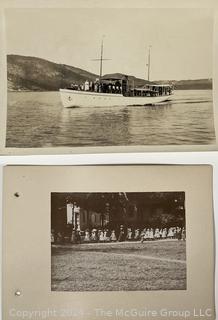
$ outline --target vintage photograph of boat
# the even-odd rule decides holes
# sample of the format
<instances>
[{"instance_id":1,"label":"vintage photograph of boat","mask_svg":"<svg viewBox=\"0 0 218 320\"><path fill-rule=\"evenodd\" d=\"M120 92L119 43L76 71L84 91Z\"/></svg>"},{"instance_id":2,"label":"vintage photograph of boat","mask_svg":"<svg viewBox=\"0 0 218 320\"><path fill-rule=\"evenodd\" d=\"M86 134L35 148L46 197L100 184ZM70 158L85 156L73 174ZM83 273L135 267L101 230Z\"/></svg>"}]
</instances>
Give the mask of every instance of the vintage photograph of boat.
<instances>
[{"instance_id":1,"label":"vintage photograph of boat","mask_svg":"<svg viewBox=\"0 0 218 320\"><path fill-rule=\"evenodd\" d=\"M163 290L186 290L187 286L186 279L186 234L185 211L185 192L149 192L69 193L51 193L51 291L140 291Z\"/></svg>"},{"instance_id":2,"label":"vintage photograph of boat","mask_svg":"<svg viewBox=\"0 0 218 320\"><path fill-rule=\"evenodd\" d=\"M6 140L6 147L11 148L91 147L136 146L207 146L216 144L214 120L212 81L213 63L212 59L213 45L213 11L209 9L190 8L185 9L119 8L98 8L62 9L58 8L16 9L5 9L7 57L7 74L8 86Z\"/></svg>"}]
</instances>

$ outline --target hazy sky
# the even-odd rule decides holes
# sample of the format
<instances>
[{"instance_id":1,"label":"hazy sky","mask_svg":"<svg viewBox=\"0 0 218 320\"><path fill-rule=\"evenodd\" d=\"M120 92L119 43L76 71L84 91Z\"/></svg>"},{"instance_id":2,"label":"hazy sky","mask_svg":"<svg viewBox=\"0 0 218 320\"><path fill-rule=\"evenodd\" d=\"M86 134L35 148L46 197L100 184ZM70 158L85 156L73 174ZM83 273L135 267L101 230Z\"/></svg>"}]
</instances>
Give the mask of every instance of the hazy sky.
<instances>
[{"instance_id":1,"label":"hazy sky","mask_svg":"<svg viewBox=\"0 0 218 320\"><path fill-rule=\"evenodd\" d=\"M69 64L95 73L99 73L99 63L91 60L100 56L100 45L102 36L105 35L104 42L104 57L112 60L105 61L103 67L103 74L118 72L134 75L141 78L147 77L146 64L148 49L148 45L152 45L151 54L151 80L166 79L181 79L212 78L212 41L213 19L212 12L208 9L7 9L6 14L7 53L41 57L59 63Z\"/></svg>"}]
</instances>

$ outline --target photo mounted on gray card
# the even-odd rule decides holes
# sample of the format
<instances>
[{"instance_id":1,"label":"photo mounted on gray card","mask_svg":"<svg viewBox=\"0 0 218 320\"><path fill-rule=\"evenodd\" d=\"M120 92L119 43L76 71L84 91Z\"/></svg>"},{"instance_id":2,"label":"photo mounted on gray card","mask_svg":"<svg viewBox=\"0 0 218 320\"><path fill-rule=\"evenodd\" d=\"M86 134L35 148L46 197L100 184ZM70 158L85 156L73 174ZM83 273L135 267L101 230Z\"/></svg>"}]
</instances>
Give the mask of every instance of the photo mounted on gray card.
<instances>
[{"instance_id":1,"label":"photo mounted on gray card","mask_svg":"<svg viewBox=\"0 0 218 320\"><path fill-rule=\"evenodd\" d=\"M6 148L48 148L67 147L75 150L79 147L91 151L100 146L101 150L118 151L124 146L128 150L144 150L148 147L154 149L163 146L187 148L204 146L212 149L216 144L212 88L213 60L212 62L214 14L212 9L194 8L94 8L66 9L62 8L5 9L7 57L8 100L7 113Z\"/></svg>"},{"instance_id":2,"label":"photo mounted on gray card","mask_svg":"<svg viewBox=\"0 0 218 320\"><path fill-rule=\"evenodd\" d=\"M186 290L187 286L186 280L186 234L185 211L185 192L177 191L173 192L139 192L59 193L51 193L51 291L139 291L162 290Z\"/></svg>"}]
</instances>

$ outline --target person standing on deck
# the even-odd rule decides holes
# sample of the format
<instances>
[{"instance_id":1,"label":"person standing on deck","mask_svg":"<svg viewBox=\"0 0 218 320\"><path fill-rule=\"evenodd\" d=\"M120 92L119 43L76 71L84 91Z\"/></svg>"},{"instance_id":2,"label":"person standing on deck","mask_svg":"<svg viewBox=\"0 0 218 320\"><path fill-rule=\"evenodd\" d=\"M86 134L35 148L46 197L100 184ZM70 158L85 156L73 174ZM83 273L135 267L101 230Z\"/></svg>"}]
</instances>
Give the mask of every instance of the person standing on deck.
<instances>
[{"instance_id":1,"label":"person standing on deck","mask_svg":"<svg viewBox=\"0 0 218 320\"><path fill-rule=\"evenodd\" d=\"M89 91L89 81L87 80L86 79L84 89L85 91Z\"/></svg>"},{"instance_id":2,"label":"person standing on deck","mask_svg":"<svg viewBox=\"0 0 218 320\"><path fill-rule=\"evenodd\" d=\"M99 91L99 80L97 77L94 84L94 91L97 92Z\"/></svg>"},{"instance_id":3,"label":"person standing on deck","mask_svg":"<svg viewBox=\"0 0 218 320\"><path fill-rule=\"evenodd\" d=\"M89 91L92 91L93 82L91 80L89 83Z\"/></svg>"}]
</instances>

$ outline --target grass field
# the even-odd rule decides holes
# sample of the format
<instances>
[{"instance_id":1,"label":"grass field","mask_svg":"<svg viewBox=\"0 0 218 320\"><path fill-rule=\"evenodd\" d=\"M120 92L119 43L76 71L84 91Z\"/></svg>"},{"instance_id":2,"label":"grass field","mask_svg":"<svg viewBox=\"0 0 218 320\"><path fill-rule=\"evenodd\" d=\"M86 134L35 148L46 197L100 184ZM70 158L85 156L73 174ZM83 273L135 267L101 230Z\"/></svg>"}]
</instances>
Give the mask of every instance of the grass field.
<instances>
[{"instance_id":1,"label":"grass field","mask_svg":"<svg viewBox=\"0 0 218 320\"><path fill-rule=\"evenodd\" d=\"M51 275L52 291L122 291L159 290L186 290L186 243L183 241L173 240L171 241L159 241L139 243L140 242L134 242L91 244L52 246L52 258Z\"/></svg>"}]
</instances>

